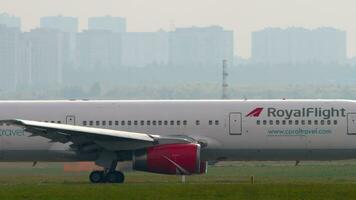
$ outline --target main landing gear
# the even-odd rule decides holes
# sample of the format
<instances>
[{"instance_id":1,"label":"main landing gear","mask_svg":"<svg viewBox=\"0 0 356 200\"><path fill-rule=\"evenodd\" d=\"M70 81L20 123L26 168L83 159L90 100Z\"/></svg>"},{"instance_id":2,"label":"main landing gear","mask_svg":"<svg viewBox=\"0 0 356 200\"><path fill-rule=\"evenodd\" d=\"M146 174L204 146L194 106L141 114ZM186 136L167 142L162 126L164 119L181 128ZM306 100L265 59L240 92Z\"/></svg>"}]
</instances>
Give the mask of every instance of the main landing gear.
<instances>
[{"instance_id":1,"label":"main landing gear","mask_svg":"<svg viewBox=\"0 0 356 200\"><path fill-rule=\"evenodd\" d=\"M107 151L103 151L95 162L97 165L102 167L105 169L102 171L94 171L90 174L89 178L92 183L123 183L125 179L125 177L123 173L119 171L116 170L116 169L118 162L117 158L118 158L117 154L114 152Z\"/></svg>"},{"instance_id":2,"label":"main landing gear","mask_svg":"<svg viewBox=\"0 0 356 200\"><path fill-rule=\"evenodd\" d=\"M110 171L106 173L104 172L106 171L92 171L89 177L91 182L94 183L123 183L125 178L123 173L119 171Z\"/></svg>"}]
</instances>

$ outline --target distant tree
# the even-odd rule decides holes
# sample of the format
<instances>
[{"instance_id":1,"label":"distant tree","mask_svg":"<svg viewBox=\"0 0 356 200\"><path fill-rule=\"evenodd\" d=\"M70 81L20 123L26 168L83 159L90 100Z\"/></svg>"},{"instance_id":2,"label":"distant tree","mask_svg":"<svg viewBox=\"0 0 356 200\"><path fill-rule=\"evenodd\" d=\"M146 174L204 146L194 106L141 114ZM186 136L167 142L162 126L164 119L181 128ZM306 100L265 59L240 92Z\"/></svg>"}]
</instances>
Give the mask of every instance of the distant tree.
<instances>
[{"instance_id":1,"label":"distant tree","mask_svg":"<svg viewBox=\"0 0 356 200\"><path fill-rule=\"evenodd\" d=\"M61 91L61 97L69 99L77 99L85 97L85 93L83 89L81 88L83 87L77 86L66 86L68 87L64 87Z\"/></svg>"},{"instance_id":2,"label":"distant tree","mask_svg":"<svg viewBox=\"0 0 356 200\"><path fill-rule=\"evenodd\" d=\"M89 92L89 96L94 97L100 97L101 95L101 86L99 82L94 83L91 87Z\"/></svg>"}]
</instances>

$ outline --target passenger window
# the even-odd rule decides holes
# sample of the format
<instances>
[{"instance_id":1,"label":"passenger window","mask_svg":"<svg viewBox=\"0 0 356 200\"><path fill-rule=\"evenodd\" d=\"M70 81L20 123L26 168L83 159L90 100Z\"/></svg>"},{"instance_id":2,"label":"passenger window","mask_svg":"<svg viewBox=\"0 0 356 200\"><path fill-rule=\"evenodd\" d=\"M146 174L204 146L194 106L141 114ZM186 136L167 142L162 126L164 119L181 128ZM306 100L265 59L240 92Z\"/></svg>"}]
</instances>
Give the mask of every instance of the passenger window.
<instances>
[{"instance_id":1,"label":"passenger window","mask_svg":"<svg viewBox=\"0 0 356 200\"><path fill-rule=\"evenodd\" d=\"M180 126L181 121L180 123L179 119L176 123L177 123L177 126Z\"/></svg>"},{"instance_id":2,"label":"passenger window","mask_svg":"<svg viewBox=\"0 0 356 200\"><path fill-rule=\"evenodd\" d=\"M102 121L102 126L106 126L106 121Z\"/></svg>"},{"instance_id":3,"label":"passenger window","mask_svg":"<svg viewBox=\"0 0 356 200\"><path fill-rule=\"evenodd\" d=\"M267 123L267 121L265 120L263 120L263 125L266 125Z\"/></svg>"},{"instance_id":4,"label":"passenger window","mask_svg":"<svg viewBox=\"0 0 356 200\"><path fill-rule=\"evenodd\" d=\"M151 125L151 121L147 120L149 121L146 121L147 126L150 126Z\"/></svg>"},{"instance_id":5,"label":"passenger window","mask_svg":"<svg viewBox=\"0 0 356 200\"><path fill-rule=\"evenodd\" d=\"M301 124L304 125L305 125L305 120L301 120Z\"/></svg>"},{"instance_id":6,"label":"passenger window","mask_svg":"<svg viewBox=\"0 0 356 200\"><path fill-rule=\"evenodd\" d=\"M140 123L141 126L144 126L144 120L141 120Z\"/></svg>"},{"instance_id":7,"label":"passenger window","mask_svg":"<svg viewBox=\"0 0 356 200\"><path fill-rule=\"evenodd\" d=\"M152 120L152 125L155 126L157 125L155 119L153 122Z\"/></svg>"},{"instance_id":8,"label":"passenger window","mask_svg":"<svg viewBox=\"0 0 356 200\"><path fill-rule=\"evenodd\" d=\"M184 120L183 123L184 126L188 125L187 124L187 120Z\"/></svg>"},{"instance_id":9,"label":"passenger window","mask_svg":"<svg viewBox=\"0 0 356 200\"><path fill-rule=\"evenodd\" d=\"M331 125L331 120L327 120L327 125Z\"/></svg>"},{"instance_id":10,"label":"passenger window","mask_svg":"<svg viewBox=\"0 0 356 200\"><path fill-rule=\"evenodd\" d=\"M211 120L209 120L209 125L213 125L213 121Z\"/></svg>"},{"instance_id":11,"label":"passenger window","mask_svg":"<svg viewBox=\"0 0 356 200\"><path fill-rule=\"evenodd\" d=\"M135 127L136 126L138 125L138 121L136 119L134 122Z\"/></svg>"},{"instance_id":12,"label":"passenger window","mask_svg":"<svg viewBox=\"0 0 356 200\"><path fill-rule=\"evenodd\" d=\"M321 120L320 124L323 125L325 124L325 121L323 120Z\"/></svg>"},{"instance_id":13,"label":"passenger window","mask_svg":"<svg viewBox=\"0 0 356 200\"><path fill-rule=\"evenodd\" d=\"M292 122L294 121L290 120L288 121L289 125L292 125L294 123Z\"/></svg>"},{"instance_id":14,"label":"passenger window","mask_svg":"<svg viewBox=\"0 0 356 200\"><path fill-rule=\"evenodd\" d=\"M166 119L164 122L165 127L166 126L168 126L168 121Z\"/></svg>"},{"instance_id":15,"label":"passenger window","mask_svg":"<svg viewBox=\"0 0 356 200\"><path fill-rule=\"evenodd\" d=\"M299 120L295 120L295 125L298 125L299 124Z\"/></svg>"},{"instance_id":16,"label":"passenger window","mask_svg":"<svg viewBox=\"0 0 356 200\"><path fill-rule=\"evenodd\" d=\"M334 120L333 124L334 122L334 125L337 125L338 121L337 123L337 120Z\"/></svg>"},{"instance_id":17,"label":"passenger window","mask_svg":"<svg viewBox=\"0 0 356 200\"><path fill-rule=\"evenodd\" d=\"M108 121L108 125L111 126L112 126L112 121Z\"/></svg>"},{"instance_id":18,"label":"passenger window","mask_svg":"<svg viewBox=\"0 0 356 200\"><path fill-rule=\"evenodd\" d=\"M55 121L51 121L51 123L55 123Z\"/></svg>"},{"instance_id":19,"label":"passenger window","mask_svg":"<svg viewBox=\"0 0 356 200\"><path fill-rule=\"evenodd\" d=\"M119 126L119 121L115 121L115 125L118 126Z\"/></svg>"},{"instance_id":20,"label":"passenger window","mask_svg":"<svg viewBox=\"0 0 356 200\"><path fill-rule=\"evenodd\" d=\"M257 120L256 123L258 125L260 125L260 120Z\"/></svg>"},{"instance_id":21,"label":"passenger window","mask_svg":"<svg viewBox=\"0 0 356 200\"><path fill-rule=\"evenodd\" d=\"M93 121L89 121L89 125L92 126L93 126Z\"/></svg>"},{"instance_id":22,"label":"passenger window","mask_svg":"<svg viewBox=\"0 0 356 200\"><path fill-rule=\"evenodd\" d=\"M312 125L312 120L308 120L308 125Z\"/></svg>"},{"instance_id":23,"label":"passenger window","mask_svg":"<svg viewBox=\"0 0 356 200\"><path fill-rule=\"evenodd\" d=\"M280 121L278 120L276 120L276 125L279 125L280 123Z\"/></svg>"},{"instance_id":24,"label":"passenger window","mask_svg":"<svg viewBox=\"0 0 356 200\"><path fill-rule=\"evenodd\" d=\"M121 122L121 126L125 126L125 121L123 119Z\"/></svg>"},{"instance_id":25,"label":"passenger window","mask_svg":"<svg viewBox=\"0 0 356 200\"><path fill-rule=\"evenodd\" d=\"M100 121L96 121L96 126L100 126Z\"/></svg>"},{"instance_id":26,"label":"passenger window","mask_svg":"<svg viewBox=\"0 0 356 200\"><path fill-rule=\"evenodd\" d=\"M61 121L57 121L58 124L61 124Z\"/></svg>"},{"instance_id":27,"label":"passenger window","mask_svg":"<svg viewBox=\"0 0 356 200\"><path fill-rule=\"evenodd\" d=\"M170 122L171 127L172 126L174 125L174 121L172 119Z\"/></svg>"},{"instance_id":28,"label":"passenger window","mask_svg":"<svg viewBox=\"0 0 356 200\"><path fill-rule=\"evenodd\" d=\"M87 126L87 121L83 121L83 126Z\"/></svg>"},{"instance_id":29,"label":"passenger window","mask_svg":"<svg viewBox=\"0 0 356 200\"><path fill-rule=\"evenodd\" d=\"M215 120L215 125L219 125L219 120Z\"/></svg>"},{"instance_id":30,"label":"passenger window","mask_svg":"<svg viewBox=\"0 0 356 200\"><path fill-rule=\"evenodd\" d=\"M286 120L283 120L282 123L282 125L286 125Z\"/></svg>"},{"instance_id":31,"label":"passenger window","mask_svg":"<svg viewBox=\"0 0 356 200\"><path fill-rule=\"evenodd\" d=\"M314 124L317 125L318 125L318 120L314 120Z\"/></svg>"},{"instance_id":32,"label":"passenger window","mask_svg":"<svg viewBox=\"0 0 356 200\"><path fill-rule=\"evenodd\" d=\"M270 120L269 123L271 125L273 125L273 120Z\"/></svg>"},{"instance_id":33,"label":"passenger window","mask_svg":"<svg viewBox=\"0 0 356 200\"><path fill-rule=\"evenodd\" d=\"M131 124L131 120L128 120L127 123L128 126L131 126L132 122Z\"/></svg>"},{"instance_id":34,"label":"passenger window","mask_svg":"<svg viewBox=\"0 0 356 200\"><path fill-rule=\"evenodd\" d=\"M160 119L158 122L159 127L160 126L162 125L162 121Z\"/></svg>"},{"instance_id":35,"label":"passenger window","mask_svg":"<svg viewBox=\"0 0 356 200\"><path fill-rule=\"evenodd\" d=\"M195 124L198 125L200 125L200 121L198 120L196 120Z\"/></svg>"}]
</instances>

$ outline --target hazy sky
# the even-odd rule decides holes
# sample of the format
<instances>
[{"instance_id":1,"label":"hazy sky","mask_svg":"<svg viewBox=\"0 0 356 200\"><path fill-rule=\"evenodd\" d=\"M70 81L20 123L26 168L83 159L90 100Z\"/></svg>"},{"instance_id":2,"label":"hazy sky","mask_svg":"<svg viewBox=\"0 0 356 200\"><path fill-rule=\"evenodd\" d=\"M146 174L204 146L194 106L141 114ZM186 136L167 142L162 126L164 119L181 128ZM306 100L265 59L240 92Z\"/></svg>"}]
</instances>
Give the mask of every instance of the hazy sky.
<instances>
[{"instance_id":1,"label":"hazy sky","mask_svg":"<svg viewBox=\"0 0 356 200\"><path fill-rule=\"evenodd\" d=\"M22 17L23 29L26 30L39 26L39 20L40 16L57 15L59 14L79 17L80 23L80 28L86 28L87 24L87 18L91 16L96 16L109 15L126 17L128 24L128 31L155 31L161 28L168 31L173 24L177 27L196 26L221 25L227 29L231 29L235 31L235 48L238 54L244 57L250 57L250 34L252 31L259 30L266 27L278 27L301 26L308 28L313 28L323 26L331 26L348 31L348 52L349 56L356 56L356 0L0 0L0 12L6 12Z\"/></svg>"}]
</instances>

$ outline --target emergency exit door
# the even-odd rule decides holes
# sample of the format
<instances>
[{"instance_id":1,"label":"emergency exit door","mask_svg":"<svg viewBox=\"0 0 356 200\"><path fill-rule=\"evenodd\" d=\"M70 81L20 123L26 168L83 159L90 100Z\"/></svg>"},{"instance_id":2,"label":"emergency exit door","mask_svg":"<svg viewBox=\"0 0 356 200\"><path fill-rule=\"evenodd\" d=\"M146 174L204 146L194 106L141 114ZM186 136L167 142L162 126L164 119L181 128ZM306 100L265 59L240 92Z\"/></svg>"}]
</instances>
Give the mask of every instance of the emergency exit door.
<instances>
[{"instance_id":1,"label":"emergency exit door","mask_svg":"<svg viewBox=\"0 0 356 200\"><path fill-rule=\"evenodd\" d=\"M232 135L241 135L242 133L242 114L240 113L230 113L229 118L229 134Z\"/></svg>"},{"instance_id":2,"label":"emergency exit door","mask_svg":"<svg viewBox=\"0 0 356 200\"><path fill-rule=\"evenodd\" d=\"M75 120L76 122L75 117L74 115L69 115L67 116L66 117L66 124L71 125L75 125L76 124Z\"/></svg>"},{"instance_id":3,"label":"emergency exit door","mask_svg":"<svg viewBox=\"0 0 356 200\"><path fill-rule=\"evenodd\" d=\"M347 116L347 134L352 135L356 135L356 113L348 113Z\"/></svg>"}]
</instances>

